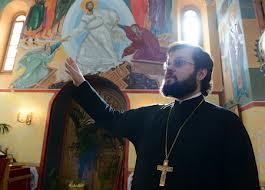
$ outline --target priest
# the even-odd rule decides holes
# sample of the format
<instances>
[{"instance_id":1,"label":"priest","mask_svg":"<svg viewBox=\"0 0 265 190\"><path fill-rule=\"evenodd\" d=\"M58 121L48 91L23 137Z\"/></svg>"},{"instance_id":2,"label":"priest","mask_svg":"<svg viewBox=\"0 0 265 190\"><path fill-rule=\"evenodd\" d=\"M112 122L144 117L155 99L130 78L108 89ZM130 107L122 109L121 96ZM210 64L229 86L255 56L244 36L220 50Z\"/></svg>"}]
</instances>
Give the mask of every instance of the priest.
<instances>
[{"instance_id":1,"label":"priest","mask_svg":"<svg viewBox=\"0 0 265 190\"><path fill-rule=\"evenodd\" d=\"M144 107L123 112L116 111L105 102L85 79L74 61L69 58L65 63L66 71L71 77L76 88L74 98L99 125L110 131L113 135L127 138L134 144L137 155L137 159L132 184L132 190L159 190L163 189L170 190L260 190L257 168L251 142L246 130L240 119L233 113L208 102L203 98L208 95L211 87L210 83L213 66L213 62L209 55L200 47L187 44L175 43L168 49L168 58L165 64L165 76L161 91L166 96L174 97L176 101L168 105L156 105Z\"/></svg>"}]
</instances>

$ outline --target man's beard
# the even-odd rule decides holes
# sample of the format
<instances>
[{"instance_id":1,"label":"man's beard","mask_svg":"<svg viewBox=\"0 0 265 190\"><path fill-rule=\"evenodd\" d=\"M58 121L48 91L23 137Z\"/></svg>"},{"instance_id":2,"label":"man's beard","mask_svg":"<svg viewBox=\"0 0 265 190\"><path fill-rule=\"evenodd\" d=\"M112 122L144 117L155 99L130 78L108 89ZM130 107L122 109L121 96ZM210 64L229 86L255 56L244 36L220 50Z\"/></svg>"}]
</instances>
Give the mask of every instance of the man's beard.
<instances>
[{"instance_id":1,"label":"man's beard","mask_svg":"<svg viewBox=\"0 0 265 190\"><path fill-rule=\"evenodd\" d=\"M196 74L195 72L191 74L191 76L183 81L177 81L177 78L174 83L170 84L166 84L166 81L164 81L162 86L161 90L164 96L167 96L176 98L180 99L189 95L190 94L192 94L197 88L196 78Z\"/></svg>"}]
</instances>

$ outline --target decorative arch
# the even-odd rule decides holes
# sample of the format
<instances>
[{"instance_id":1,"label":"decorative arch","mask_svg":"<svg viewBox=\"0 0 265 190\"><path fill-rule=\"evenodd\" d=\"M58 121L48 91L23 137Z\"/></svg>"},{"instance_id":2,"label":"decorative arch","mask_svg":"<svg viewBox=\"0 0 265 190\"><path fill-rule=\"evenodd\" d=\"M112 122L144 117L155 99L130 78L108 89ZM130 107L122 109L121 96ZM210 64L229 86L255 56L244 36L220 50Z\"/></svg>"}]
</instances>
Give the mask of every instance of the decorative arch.
<instances>
[{"instance_id":1,"label":"decorative arch","mask_svg":"<svg viewBox=\"0 0 265 190\"><path fill-rule=\"evenodd\" d=\"M192 43L192 42L196 39L188 41L190 40L185 37L185 36L190 28L187 28L187 26L194 26L197 28L193 28L191 33L189 34L191 35L195 35L197 34L198 41L196 44L197 45L203 46L203 33L202 18L201 14L200 9L193 5L187 5L189 6L185 6L181 11L181 40L187 41ZM186 20L188 16L192 19L193 16L194 18L194 22L197 16L197 20L198 22L196 27L196 23L190 24L184 22L189 22L189 20ZM189 13L193 13L194 15L189 14ZM197 33L195 31L197 30ZM196 38L196 36L193 37Z\"/></svg>"},{"instance_id":2,"label":"decorative arch","mask_svg":"<svg viewBox=\"0 0 265 190\"><path fill-rule=\"evenodd\" d=\"M75 88L72 83L67 83L60 91L54 101L51 109L49 125L47 131L47 135L44 140L44 147L41 164L40 170L41 176L41 180L40 185L42 189L50 189L53 182L58 184L57 189L63 188L63 183L66 183L65 179L69 180L69 170L71 174L79 172L74 169L63 167L68 160L64 158L65 147L69 145L69 141L65 141L67 134L73 133L73 126L69 126L69 114L76 106L72 99L72 94ZM103 97L106 101L116 109L123 110L128 110L128 104L127 99L117 86L110 81L104 78L97 76L89 76L85 78L91 83L91 84ZM114 189L122 189L122 182L126 183L127 175L126 177L128 167L126 162L128 151L128 142L122 140L120 146L122 143L122 161L116 171L119 171L119 174L115 180ZM96 187L89 186L89 189L92 189ZM96 162L100 164L101 161ZM74 123L71 120L70 123ZM58 181L55 180L58 178Z\"/></svg>"},{"instance_id":3,"label":"decorative arch","mask_svg":"<svg viewBox=\"0 0 265 190\"><path fill-rule=\"evenodd\" d=\"M2 72L11 72L13 69L15 61L15 57L17 52L17 48L19 43L21 32L22 34L24 22L26 21L26 17L25 14L21 13L20 13L16 15L12 22L12 28L10 31L10 35L8 40L8 44L6 47L5 55L4 60L2 66Z\"/></svg>"},{"instance_id":4,"label":"decorative arch","mask_svg":"<svg viewBox=\"0 0 265 190\"><path fill-rule=\"evenodd\" d=\"M199 11L201 19L201 25L202 29L201 41L200 46L202 46L209 53L211 49L209 31L209 25L211 25L211 20L209 20L209 14L210 16L209 10L209 6L211 6L211 2L215 2L212 0L179 0L173 4L172 14L175 19L175 23L174 21L172 26L177 33L178 39L178 40L182 40L182 27L181 29L182 21L182 15L183 11L187 8L193 8L198 11Z\"/></svg>"},{"instance_id":5,"label":"decorative arch","mask_svg":"<svg viewBox=\"0 0 265 190\"><path fill-rule=\"evenodd\" d=\"M0 17L1 32L0 41L0 68L4 67L3 66L3 65L5 58L6 53L9 42L9 40L12 30L13 23L16 17L20 15L27 15L28 12L30 8L30 3L26 0L14 0L7 4L2 11ZM1 72L2 69L1 68L0 72Z\"/></svg>"}]
</instances>

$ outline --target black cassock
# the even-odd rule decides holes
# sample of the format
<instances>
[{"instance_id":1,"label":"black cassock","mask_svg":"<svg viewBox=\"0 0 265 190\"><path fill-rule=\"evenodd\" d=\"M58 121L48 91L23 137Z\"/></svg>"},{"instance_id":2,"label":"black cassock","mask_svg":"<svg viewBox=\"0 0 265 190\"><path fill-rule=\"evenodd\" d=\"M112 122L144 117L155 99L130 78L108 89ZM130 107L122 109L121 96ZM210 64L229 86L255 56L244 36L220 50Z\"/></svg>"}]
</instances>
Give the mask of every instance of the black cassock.
<instances>
[{"instance_id":1,"label":"black cassock","mask_svg":"<svg viewBox=\"0 0 265 190\"><path fill-rule=\"evenodd\" d=\"M173 167L173 172L167 173L165 187L161 188L159 186L161 171L157 171L157 165L162 165L165 158L165 140L167 117L172 106L173 108L169 119L168 140L168 150L172 143L180 126L203 99L203 95L183 102L181 104L176 101L172 104L166 105L157 105L144 107L127 111L122 113L114 110L101 98L98 95L88 82L83 82L76 90L74 94L74 98L99 125L110 131L113 135L129 139L135 146L137 157L135 169L132 184L132 190L154 190L158 189L177 190L259 190L259 185L258 174L254 154L250 140L245 128L240 120L236 115L229 111L204 101L183 128L169 158L169 166Z\"/></svg>"}]
</instances>

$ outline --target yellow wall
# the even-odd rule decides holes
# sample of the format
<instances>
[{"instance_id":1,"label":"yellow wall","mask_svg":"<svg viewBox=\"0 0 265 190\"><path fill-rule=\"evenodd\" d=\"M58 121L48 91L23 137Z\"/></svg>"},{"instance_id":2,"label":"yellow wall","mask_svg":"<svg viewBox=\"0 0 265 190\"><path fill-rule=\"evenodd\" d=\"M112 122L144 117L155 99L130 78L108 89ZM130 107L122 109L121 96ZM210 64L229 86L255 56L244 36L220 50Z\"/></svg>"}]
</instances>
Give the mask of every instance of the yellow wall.
<instances>
[{"instance_id":1,"label":"yellow wall","mask_svg":"<svg viewBox=\"0 0 265 190\"><path fill-rule=\"evenodd\" d=\"M175 99L163 97L161 94L157 93L127 93L127 95L129 98L130 104L130 108L133 109L138 108L144 106L152 105L157 104L166 104L171 103ZM134 169L135 164L136 160L136 155L134 147L132 143L129 143L129 150L128 169L129 171L133 171ZM219 99L218 95L213 94L206 98L207 102L208 101L219 105Z\"/></svg>"},{"instance_id":2,"label":"yellow wall","mask_svg":"<svg viewBox=\"0 0 265 190\"><path fill-rule=\"evenodd\" d=\"M256 40L260 38L260 34L258 25L258 21L255 19L244 19L243 21L244 35L245 39L247 56L248 60L248 64L249 68L258 68L260 67L260 63L256 61L258 61L258 59L254 50L256 48L255 46Z\"/></svg>"},{"instance_id":3,"label":"yellow wall","mask_svg":"<svg viewBox=\"0 0 265 190\"><path fill-rule=\"evenodd\" d=\"M255 154L258 167L260 178L261 183L265 185L265 134L265 108L264 106L262 107L254 107L245 111L242 112L243 121L245 125L251 139Z\"/></svg>"},{"instance_id":4,"label":"yellow wall","mask_svg":"<svg viewBox=\"0 0 265 190\"><path fill-rule=\"evenodd\" d=\"M210 32L209 33L210 51L209 51L214 62L214 66L212 78L213 82L213 90L218 92L222 92L223 91L222 72L222 68L220 48L218 34L218 28L216 28L217 24L216 8L215 3L212 3L207 6L208 20L208 24Z\"/></svg>"},{"instance_id":5,"label":"yellow wall","mask_svg":"<svg viewBox=\"0 0 265 190\"><path fill-rule=\"evenodd\" d=\"M48 107L51 100L55 93L39 92L0 92L0 103L1 107L0 112L0 123L6 123L11 125L12 127L9 133L5 134L0 134L0 144L3 148L8 147L10 152L18 162L28 163L36 165L39 165L41 157L45 125L46 125ZM27 110L33 112L33 117L32 124L28 126L27 124L16 122L17 113L21 110Z\"/></svg>"}]
</instances>

